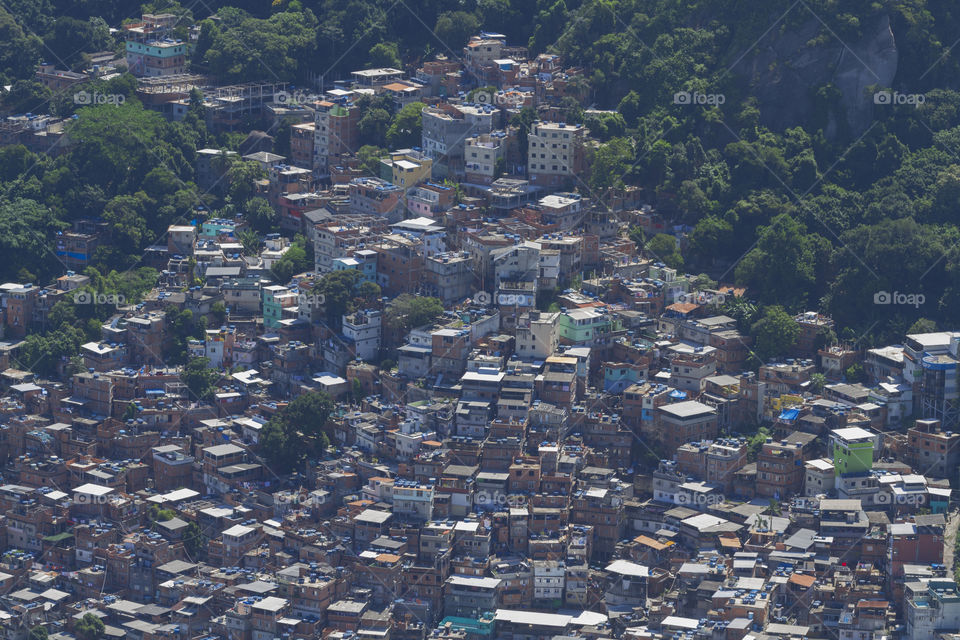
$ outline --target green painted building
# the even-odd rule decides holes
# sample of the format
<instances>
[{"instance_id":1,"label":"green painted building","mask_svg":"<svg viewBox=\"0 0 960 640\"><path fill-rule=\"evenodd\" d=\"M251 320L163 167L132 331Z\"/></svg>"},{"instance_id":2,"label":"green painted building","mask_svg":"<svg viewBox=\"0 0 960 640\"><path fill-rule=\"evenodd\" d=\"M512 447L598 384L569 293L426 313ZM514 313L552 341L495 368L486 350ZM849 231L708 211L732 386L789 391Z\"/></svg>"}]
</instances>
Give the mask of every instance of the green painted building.
<instances>
[{"instance_id":1,"label":"green painted building","mask_svg":"<svg viewBox=\"0 0 960 640\"><path fill-rule=\"evenodd\" d=\"M146 42L134 41L127 41L125 46L128 71L138 77L157 77L181 74L186 72L186 60L187 46L184 42L170 39L163 39Z\"/></svg>"},{"instance_id":2,"label":"green painted building","mask_svg":"<svg viewBox=\"0 0 960 640\"><path fill-rule=\"evenodd\" d=\"M272 330L277 330L280 326L280 322L283 318L283 308L297 305L298 295L286 287L277 285L262 287L262 309L264 328Z\"/></svg>"},{"instance_id":3,"label":"green painted building","mask_svg":"<svg viewBox=\"0 0 960 640\"><path fill-rule=\"evenodd\" d=\"M461 617L449 616L442 619L438 628L445 628L448 623L452 631L464 631L469 639L489 638L494 637L494 627L495 629L494 614L491 612L486 612L478 619Z\"/></svg>"},{"instance_id":4,"label":"green painted building","mask_svg":"<svg viewBox=\"0 0 960 640\"><path fill-rule=\"evenodd\" d=\"M864 473L872 470L875 440L874 434L860 427L848 427L831 431L835 476L857 473Z\"/></svg>"},{"instance_id":5,"label":"green painted building","mask_svg":"<svg viewBox=\"0 0 960 640\"><path fill-rule=\"evenodd\" d=\"M609 313L605 308L587 307L563 311L558 318L558 326L559 336L570 344L591 344L599 337L621 329L619 321L615 320L613 314Z\"/></svg>"}]
</instances>

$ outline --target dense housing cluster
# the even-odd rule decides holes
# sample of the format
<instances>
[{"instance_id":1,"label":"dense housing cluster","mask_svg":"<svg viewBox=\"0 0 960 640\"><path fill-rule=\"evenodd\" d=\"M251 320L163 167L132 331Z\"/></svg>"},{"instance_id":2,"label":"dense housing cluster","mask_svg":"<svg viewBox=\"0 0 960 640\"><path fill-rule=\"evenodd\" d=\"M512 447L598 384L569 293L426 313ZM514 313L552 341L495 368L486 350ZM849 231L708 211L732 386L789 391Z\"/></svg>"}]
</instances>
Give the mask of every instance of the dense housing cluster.
<instances>
[{"instance_id":1,"label":"dense housing cluster","mask_svg":"<svg viewBox=\"0 0 960 640\"><path fill-rule=\"evenodd\" d=\"M585 71L485 32L470 38L460 60L437 55L410 73L394 68L361 69L321 91L303 91L283 82L222 85L187 65L190 42L171 36L176 15L150 14L122 26L124 57L103 56L87 73L40 65L36 79L53 91L133 73L140 102L175 123L202 114L207 128L244 134L239 148L200 148L192 161L199 188L251 196L215 212L196 206L142 253L145 287L96 271L101 249L117 244L116 225L87 217L56 233L53 252L63 268L53 281L0 283L0 505L0 626L8 640L24 640L40 626L55 638L213 639L550 640L922 639L960 634L960 591L953 575L957 525L951 488L960 465L960 331L906 331L901 343L866 349L820 311L750 313L752 291L731 277L688 274L674 253L690 249L690 227L651 206L642 190L598 179L596 127L620 114L581 108L582 122L568 122L568 101L586 99ZM66 120L30 113L8 117L0 127L0 142L57 156L75 147ZM34 337L62 327L67 307L97 336L37 367ZM370 135L371 100L393 120L379 138L409 143L391 149L360 143ZM274 136L244 127L252 117L288 131L282 155ZM240 209L256 198L266 203L257 213Z\"/></svg>"}]
</instances>

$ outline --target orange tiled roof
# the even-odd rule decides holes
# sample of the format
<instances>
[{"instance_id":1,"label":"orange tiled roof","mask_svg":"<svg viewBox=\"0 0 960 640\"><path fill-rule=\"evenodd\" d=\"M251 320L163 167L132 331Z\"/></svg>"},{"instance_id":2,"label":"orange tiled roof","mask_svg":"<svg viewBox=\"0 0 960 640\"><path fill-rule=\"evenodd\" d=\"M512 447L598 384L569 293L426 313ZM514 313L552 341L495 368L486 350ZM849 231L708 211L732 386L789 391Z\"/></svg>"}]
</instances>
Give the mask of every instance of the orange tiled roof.
<instances>
[{"instance_id":1,"label":"orange tiled roof","mask_svg":"<svg viewBox=\"0 0 960 640\"><path fill-rule=\"evenodd\" d=\"M887 601L873 601L865 600L857 603L857 608L888 608L889 604Z\"/></svg>"},{"instance_id":2,"label":"orange tiled roof","mask_svg":"<svg viewBox=\"0 0 960 640\"><path fill-rule=\"evenodd\" d=\"M668 310L674 311L682 313L688 313L698 308L700 306L694 303L684 302L679 303L675 303L665 308Z\"/></svg>"},{"instance_id":3,"label":"orange tiled roof","mask_svg":"<svg viewBox=\"0 0 960 640\"><path fill-rule=\"evenodd\" d=\"M815 577L811 575L793 573L787 582L806 588L812 587L815 582Z\"/></svg>"},{"instance_id":4,"label":"orange tiled roof","mask_svg":"<svg viewBox=\"0 0 960 640\"><path fill-rule=\"evenodd\" d=\"M672 541L670 542L663 543L649 537L642 535L634 538L634 542L647 546L656 550L663 550L674 544Z\"/></svg>"},{"instance_id":5,"label":"orange tiled roof","mask_svg":"<svg viewBox=\"0 0 960 640\"><path fill-rule=\"evenodd\" d=\"M388 84L383 87L386 90L401 92L415 90L415 87L404 83L396 82Z\"/></svg>"},{"instance_id":6,"label":"orange tiled roof","mask_svg":"<svg viewBox=\"0 0 960 640\"><path fill-rule=\"evenodd\" d=\"M377 555L376 559L378 562L389 563L393 564L394 563L399 562L401 556L393 554L382 553Z\"/></svg>"}]
</instances>

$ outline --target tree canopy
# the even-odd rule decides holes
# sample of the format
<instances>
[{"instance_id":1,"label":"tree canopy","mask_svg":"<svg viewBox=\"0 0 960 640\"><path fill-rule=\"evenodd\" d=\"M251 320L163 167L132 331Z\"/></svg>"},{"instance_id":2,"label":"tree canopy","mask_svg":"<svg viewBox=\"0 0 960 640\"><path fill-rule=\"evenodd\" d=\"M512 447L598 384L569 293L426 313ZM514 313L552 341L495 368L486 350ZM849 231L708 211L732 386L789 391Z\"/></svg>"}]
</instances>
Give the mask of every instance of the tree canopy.
<instances>
[{"instance_id":1,"label":"tree canopy","mask_svg":"<svg viewBox=\"0 0 960 640\"><path fill-rule=\"evenodd\" d=\"M779 306L773 306L765 309L761 318L751 326L751 333L755 340L754 351L761 361L765 362L771 359L787 355L796 343L800 333L800 327L791 315Z\"/></svg>"},{"instance_id":2,"label":"tree canopy","mask_svg":"<svg viewBox=\"0 0 960 640\"><path fill-rule=\"evenodd\" d=\"M142 6L182 17L173 34L182 38L194 16L202 21L190 54L190 70L226 82L286 82L295 90L329 83L366 64L413 69L440 54L457 60L468 37L482 29L504 32L509 43L559 55L571 71L562 97L555 100L556 116L581 120L592 133L589 170L577 187L602 207L629 186L677 226L678 250L654 236L644 247L672 266L704 271L723 284L744 284L759 307L780 305L789 313L816 306L869 344L897 339L922 317L942 327L960 314L960 235L955 214L960 201L960 92L954 87L960 61L951 51L960 16L951 3L810 0L797 10L789 0L644 0L476 0L425 0L413 10L376 2L331 0L212 0L200 11L167 1ZM37 65L44 60L62 69L87 69L91 53L116 46L108 30L129 16L130 5L116 0L12 0L0 7L0 81L2 108L9 113L49 113L67 118L68 145L55 154L37 154L17 145L0 149L0 222L7 280L25 276L44 282L62 266L50 252L58 233L80 219L102 219L111 237L92 257L101 274L137 268L145 248L161 240L168 225L243 213L257 231L275 227L278 218L253 191L260 167L237 160L208 192L196 186L196 150L209 147L238 151L241 134L208 130L202 94L192 93L184 119L174 123L139 103L136 79L127 74L87 81L66 92L52 92L36 80ZM387 95L360 98L360 167L374 174L385 149L420 145L421 103L398 108ZM897 56L896 72L882 79L862 76L844 86L831 63L843 54L843 41L857 51L893 46ZM75 336L65 327L55 341L27 345L40 362L54 362ZM520 158L526 156L529 125L539 114L527 106L511 115ZM867 94L876 88L924 95L922 105L875 104ZM274 276L283 281L310 263L309 247L283 261ZM873 305L874 296L883 292L912 294L918 305ZM114 104L77 104L74 90L123 97ZM181 362L185 323L181 316L175 344ZM874 24L887 24L890 41L878 42ZM243 121L244 130L274 125L252 117ZM283 124L271 132L284 145ZM469 86L484 87L487 79L474 78ZM811 35L784 39L783 33Z\"/></svg>"},{"instance_id":3,"label":"tree canopy","mask_svg":"<svg viewBox=\"0 0 960 640\"><path fill-rule=\"evenodd\" d=\"M444 309L442 302L438 298L413 296L409 294L403 294L392 301L386 309L385 320L389 326L399 328L405 331L424 325L432 321L443 313Z\"/></svg>"},{"instance_id":4,"label":"tree canopy","mask_svg":"<svg viewBox=\"0 0 960 640\"><path fill-rule=\"evenodd\" d=\"M281 411L265 424L261 432L259 444L260 450L277 473L285 473L295 469L308 456L322 454L329 445L329 437L325 430L327 422L334 409L334 404L329 395L320 390L299 395Z\"/></svg>"},{"instance_id":5,"label":"tree canopy","mask_svg":"<svg viewBox=\"0 0 960 640\"><path fill-rule=\"evenodd\" d=\"M99 640L103 635L105 631L105 624L98 616L92 613L87 613L74 625L74 630L77 636L81 640Z\"/></svg>"},{"instance_id":6,"label":"tree canopy","mask_svg":"<svg viewBox=\"0 0 960 640\"><path fill-rule=\"evenodd\" d=\"M214 391L214 387L221 375L218 371L210 368L210 362L208 358L204 357L197 357L189 360L184 367L181 378L195 399L209 399Z\"/></svg>"}]
</instances>

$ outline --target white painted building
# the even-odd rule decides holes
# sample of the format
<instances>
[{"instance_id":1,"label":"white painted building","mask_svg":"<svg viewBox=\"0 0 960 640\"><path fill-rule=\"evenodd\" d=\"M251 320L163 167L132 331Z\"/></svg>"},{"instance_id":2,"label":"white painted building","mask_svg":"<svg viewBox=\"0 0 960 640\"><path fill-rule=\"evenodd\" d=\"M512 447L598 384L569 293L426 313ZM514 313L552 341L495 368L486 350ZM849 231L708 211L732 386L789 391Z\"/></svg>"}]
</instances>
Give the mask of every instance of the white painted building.
<instances>
[{"instance_id":1,"label":"white painted building","mask_svg":"<svg viewBox=\"0 0 960 640\"><path fill-rule=\"evenodd\" d=\"M357 360L374 361L379 351L381 336L381 312L377 310L369 310L367 311L358 311L352 314L343 316L342 332L345 338L353 342L355 346Z\"/></svg>"}]
</instances>

